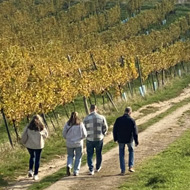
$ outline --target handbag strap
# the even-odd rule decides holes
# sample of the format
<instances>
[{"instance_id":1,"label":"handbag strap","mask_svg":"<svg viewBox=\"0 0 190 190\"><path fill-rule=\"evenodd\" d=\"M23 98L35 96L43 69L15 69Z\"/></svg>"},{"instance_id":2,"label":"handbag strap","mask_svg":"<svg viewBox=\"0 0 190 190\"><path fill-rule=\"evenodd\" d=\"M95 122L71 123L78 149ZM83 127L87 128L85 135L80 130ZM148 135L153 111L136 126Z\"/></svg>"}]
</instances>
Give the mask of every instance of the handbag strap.
<instances>
[{"instance_id":1,"label":"handbag strap","mask_svg":"<svg viewBox=\"0 0 190 190\"><path fill-rule=\"evenodd\" d=\"M73 126L74 125L70 126L67 130L66 135L69 131Z\"/></svg>"},{"instance_id":2,"label":"handbag strap","mask_svg":"<svg viewBox=\"0 0 190 190\"><path fill-rule=\"evenodd\" d=\"M74 125L72 125L72 127L71 125L69 129L67 129L66 135L69 131Z\"/></svg>"}]
</instances>

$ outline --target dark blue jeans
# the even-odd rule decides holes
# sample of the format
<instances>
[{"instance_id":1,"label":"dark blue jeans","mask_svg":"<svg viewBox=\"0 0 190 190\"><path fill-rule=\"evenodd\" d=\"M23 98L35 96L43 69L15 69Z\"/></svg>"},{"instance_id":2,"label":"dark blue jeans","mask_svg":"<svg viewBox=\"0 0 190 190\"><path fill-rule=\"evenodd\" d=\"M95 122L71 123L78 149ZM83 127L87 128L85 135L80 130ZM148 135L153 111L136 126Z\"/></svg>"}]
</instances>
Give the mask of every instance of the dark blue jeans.
<instances>
[{"instance_id":1,"label":"dark blue jeans","mask_svg":"<svg viewBox=\"0 0 190 190\"><path fill-rule=\"evenodd\" d=\"M93 163L93 159L94 149L96 150L96 169L99 169L101 167L102 159L102 154L103 140L99 141L90 141L86 140L86 144L87 156L87 161L89 169L89 171L93 171L94 169Z\"/></svg>"},{"instance_id":2,"label":"dark blue jeans","mask_svg":"<svg viewBox=\"0 0 190 190\"><path fill-rule=\"evenodd\" d=\"M29 164L29 170L33 170L33 165L34 167L34 175L37 175L38 174L38 170L40 165L40 161L42 149L29 149L28 147L28 151L30 155Z\"/></svg>"},{"instance_id":3,"label":"dark blue jeans","mask_svg":"<svg viewBox=\"0 0 190 190\"><path fill-rule=\"evenodd\" d=\"M121 172L125 172L125 145L129 146L128 147L129 156L128 163L128 167L131 168L133 167L134 163L134 154L133 143L125 143L127 144L123 143L119 143L119 154L120 164Z\"/></svg>"}]
</instances>

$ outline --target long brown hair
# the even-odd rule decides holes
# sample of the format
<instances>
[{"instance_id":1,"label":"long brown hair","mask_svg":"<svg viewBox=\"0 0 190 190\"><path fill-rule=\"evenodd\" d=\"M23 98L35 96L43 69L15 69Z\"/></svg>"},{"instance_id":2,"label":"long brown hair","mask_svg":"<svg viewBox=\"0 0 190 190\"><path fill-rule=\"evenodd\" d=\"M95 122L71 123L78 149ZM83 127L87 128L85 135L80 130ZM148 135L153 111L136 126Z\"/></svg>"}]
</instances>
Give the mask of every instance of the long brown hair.
<instances>
[{"instance_id":1,"label":"long brown hair","mask_svg":"<svg viewBox=\"0 0 190 190\"><path fill-rule=\"evenodd\" d=\"M42 119L40 115L36 114L37 115L34 115L31 121L28 126L28 127L30 130L41 131L45 128L45 124L44 124Z\"/></svg>"},{"instance_id":2,"label":"long brown hair","mask_svg":"<svg viewBox=\"0 0 190 190\"><path fill-rule=\"evenodd\" d=\"M70 118L67 123L68 123L69 126L78 125L81 123L80 118L78 116L78 112L72 112Z\"/></svg>"}]
</instances>

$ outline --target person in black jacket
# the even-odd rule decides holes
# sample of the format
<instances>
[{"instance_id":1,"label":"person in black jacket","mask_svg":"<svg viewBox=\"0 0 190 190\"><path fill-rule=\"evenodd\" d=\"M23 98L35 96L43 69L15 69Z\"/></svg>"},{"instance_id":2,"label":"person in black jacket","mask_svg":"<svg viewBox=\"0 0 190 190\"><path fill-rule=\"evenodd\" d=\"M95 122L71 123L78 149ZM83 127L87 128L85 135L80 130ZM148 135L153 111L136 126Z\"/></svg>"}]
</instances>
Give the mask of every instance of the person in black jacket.
<instances>
[{"instance_id":1,"label":"person in black jacket","mask_svg":"<svg viewBox=\"0 0 190 190\"><path fill-rule=\"evenodd\" d=\"M133 165L134 167L134 155L133 144L133 140L135 141L135 145L138 146L139 142L138 141L138 132L136 124L134 120L134 119L131 118L132 109L129 107L128 106L125 110L125 111L124 115L116 119L113 129L113 137L115 142L118 142L119 146L119 157L120 161L121 175L125 175L125 145L127 145L128 146L129 156L128 164L130 173L131 172L134 172Z\"/></svg>"}]
</instances>

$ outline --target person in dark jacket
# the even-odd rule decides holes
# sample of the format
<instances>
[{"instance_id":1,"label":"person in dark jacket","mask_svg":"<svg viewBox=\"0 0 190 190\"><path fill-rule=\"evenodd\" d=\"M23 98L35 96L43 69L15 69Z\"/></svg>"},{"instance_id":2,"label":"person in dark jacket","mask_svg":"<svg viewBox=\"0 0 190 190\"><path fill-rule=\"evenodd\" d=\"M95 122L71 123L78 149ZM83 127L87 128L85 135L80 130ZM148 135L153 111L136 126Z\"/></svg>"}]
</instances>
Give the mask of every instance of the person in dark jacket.
<instances>
[{"instance_id":1,"label":"person in dark jacket","mask_svg":"<svg viewBox=\"0 0 190 190\"><path fill-rule=\"evenodd\" d=\"M116 119L113 129L113 137L115 142L118 142L119 146L119 157L120 161L121 175L125 175L125 145L129 146L128 147L129 155L128 165L129 169L130 172L134 172L133 165L134 167L134 158L133 141L135 141L135 145L138 146L139 142L138 141L138 132L136 124L134 120L134 119L131 118L132 109L129 107L128 106L125 110L125 111L124 115Z\"/></svg>"}]
</instances>

